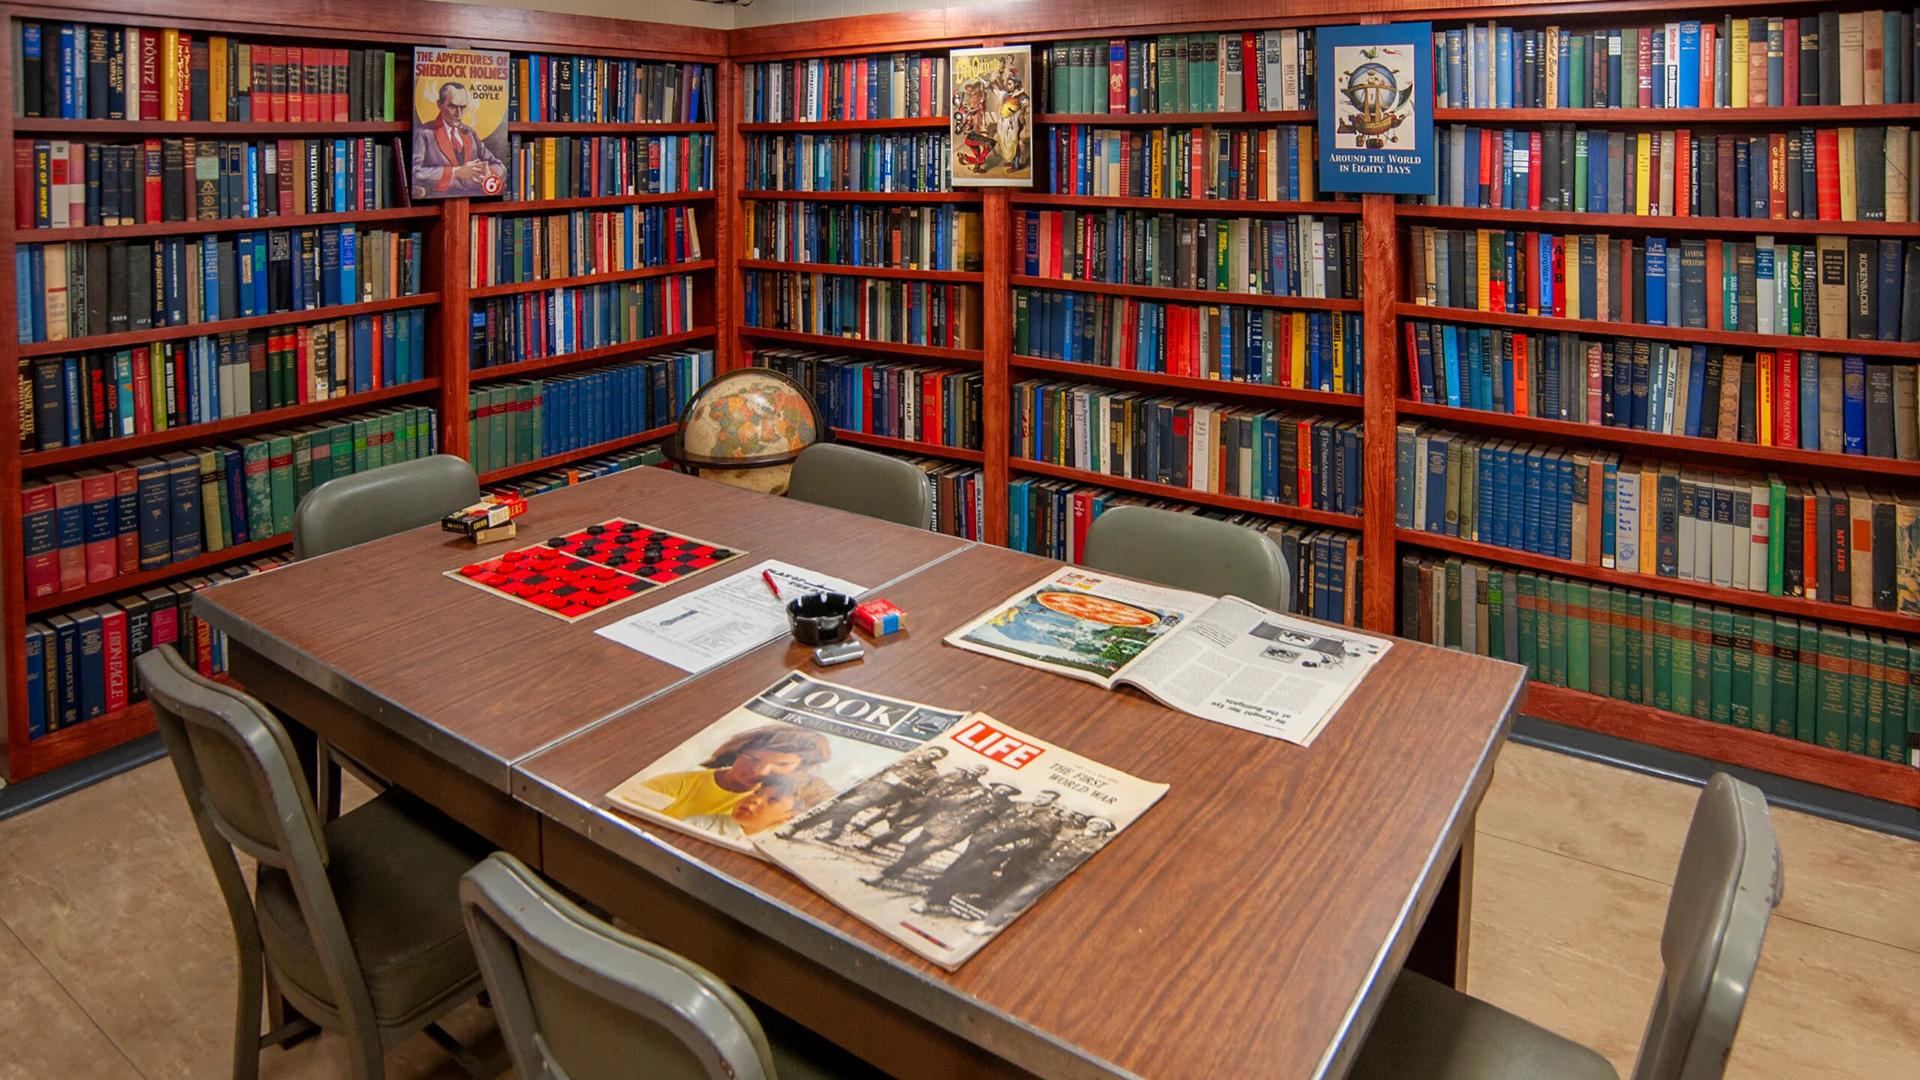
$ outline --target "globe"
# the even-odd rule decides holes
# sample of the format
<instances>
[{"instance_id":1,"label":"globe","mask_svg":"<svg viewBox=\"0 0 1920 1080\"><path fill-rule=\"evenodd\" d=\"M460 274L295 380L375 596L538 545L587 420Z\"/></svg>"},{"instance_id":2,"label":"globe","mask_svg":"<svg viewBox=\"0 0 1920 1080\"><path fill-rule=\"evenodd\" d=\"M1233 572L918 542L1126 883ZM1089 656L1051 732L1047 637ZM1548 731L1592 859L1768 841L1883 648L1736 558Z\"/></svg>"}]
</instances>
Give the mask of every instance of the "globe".
<instances>
[{"instance_id":1,"label":"globe","mask_svg":"<svg viewBox=\"0 0 1920 1080\"><path fill-rule=\"evenodd\" d=\"M786 375L766 368L750 367L723 373L698 391L683 410L679 430L668 442L665 455L678 464L724 482L773 494L783 494L792 462L803 449L821 440L823 428L817 407L805 390Z\"/></svg>"}]
</instances>

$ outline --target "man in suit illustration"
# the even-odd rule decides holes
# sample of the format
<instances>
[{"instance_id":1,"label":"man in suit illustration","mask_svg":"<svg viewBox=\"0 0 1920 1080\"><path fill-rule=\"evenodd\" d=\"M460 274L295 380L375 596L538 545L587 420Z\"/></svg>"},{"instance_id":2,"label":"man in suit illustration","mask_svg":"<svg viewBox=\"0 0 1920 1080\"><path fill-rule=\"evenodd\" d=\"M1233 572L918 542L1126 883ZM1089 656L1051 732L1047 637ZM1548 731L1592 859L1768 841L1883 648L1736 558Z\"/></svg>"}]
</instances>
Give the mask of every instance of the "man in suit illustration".
<instances>
[{"instance_id":1,"label":"man in suit illustration","mask_svg":"<svg viewBox=\"0 0 1920 1080\"><path fill-rule=\"evenodd\" d=\"M412 151L412 179L415 198L499 195L504 183L505 166L464 118L473 101L466 84L450 80L439 87L437 100L439 115L431 125L416 129Z\"/></svg>"}]
</instances>

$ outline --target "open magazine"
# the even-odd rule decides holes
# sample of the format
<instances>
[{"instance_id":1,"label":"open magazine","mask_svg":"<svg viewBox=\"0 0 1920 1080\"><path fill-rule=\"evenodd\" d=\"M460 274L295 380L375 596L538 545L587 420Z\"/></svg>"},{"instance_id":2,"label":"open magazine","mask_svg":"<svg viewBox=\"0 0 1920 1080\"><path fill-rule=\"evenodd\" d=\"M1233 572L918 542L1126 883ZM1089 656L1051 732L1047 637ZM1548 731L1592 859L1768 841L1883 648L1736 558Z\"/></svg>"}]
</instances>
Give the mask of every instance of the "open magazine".
<instances>
[{"instance_id":1,"label":"open magazine","mask_svg":"<svg viewBox=\"0 0 1920 1080\"><path fill-rule=\"evenodd\" d=\"M952 727L964 713L886 697L791 672L610 791L606 797L616 807L656 823L750 854L752 837L832 798Z\"/></svg>"},{"instance_id":2,"label":"open magazine","mask_svg":"<svg viewBox=\"0 0 1920 1080\"><path fill-rule=\"evenodd\" d=\"M764 855L869 925L948 970L955 970L1032 904L1107 844L1165 794L1167 785L1144 781L1010 728L984 713L972 713L956 726L878 774L753 840Z\"/></svg>"},{"instance_id":3,"label":"open magazine","mask_svg":"<svg viewBox=\"0 0 1920 1080\"><path fill-rule=\"evenodd\" d=\"M993 608L944 639L952 645L1111 688L1130 685L1168 705L1202 718L1307 746L1392 643L1386 639L1273 612L1235 597L1213 598L1077 568L1063 568Z\"/></svg>"}]
</instances>

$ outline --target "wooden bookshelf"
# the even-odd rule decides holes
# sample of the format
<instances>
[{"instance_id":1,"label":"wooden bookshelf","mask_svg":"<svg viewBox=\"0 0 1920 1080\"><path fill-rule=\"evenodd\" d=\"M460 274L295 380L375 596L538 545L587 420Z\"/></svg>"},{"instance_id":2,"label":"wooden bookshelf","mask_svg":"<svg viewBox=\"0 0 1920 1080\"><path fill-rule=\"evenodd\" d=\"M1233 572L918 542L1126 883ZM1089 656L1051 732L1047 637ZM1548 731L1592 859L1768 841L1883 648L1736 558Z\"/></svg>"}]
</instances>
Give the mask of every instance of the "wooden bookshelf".
<instances>
[{"instance_id":1,"label":"wooden bookshelf","mask_svg":"<svg viewBox=\"0 0 1920 1080\"><path fill-rule=\"evenodd\" d=\"M1015 354L1008 359L1008 366L1016 372L1044 373L1073 379L1121 383L1193 393L1289 403L1322 408L1359 409L1364 403L1364 395L1219 379L1192 377L1112 367L1097 364L1058 360Z\"/></svg>"},{"instance_id":2,"label":"wooden bookshelf","mask_svg":"<svg viewBox=\"0 0 1920 1080\"><path fill-rule=\"evenodd\" d=\"M168 137L212 135L238 139L282 136L325 135L329 136L382 134L405 136L411 133L410 121L360 121L338 122L316 121L283 122L265 121L141 121L14 116L13 131L22 134L60 134L108 138L138 135ZM271 31L249 29L235 33L245 36L273 36ZM104 22L89 16L74 16L88 22Z\"/></svg>"},{"instance_id":3,"label":"wooden bookshelf","mask_svg":"<svg viewBox=\"0 0 1920 1080\"><path fill-rule=\"evenodd\" d=\"M674 334L658 335L631 341L511 363L471 369L467 382L477 383L549 373L562 369L586 365L631 354L659 351L712 339L715 335L714 327L705 326Z\"/></svg>"},{"instance_id":4,"label":"wooden bookshelf","mask_svg":"<svg viewBox=\"0 0 1920 1080\"><path fill-rule=\"evenodd\" d=\"M352 211L188 221L17 230L16 235L18 243L48 243L102 240L130 240L161 236L214 234L308 228L349 224L363 226L432 219L441 213L438 204Z\"/></svg>"},{"instance_id":5,"label":"wooden bookshelf","mask_svg":"<svg viewBox=\"0 0 1920 1080\"><path fill-rule=\"evenodd\" d=\"M936 360L954 363L980 363L983 358L983 350L938 347L742 325L736 328L741 337L828 349L852 350L927 360Z\"/></svg>"},{"instance_id":6,"label":"wooden bookshelf","mask_svg":"<svg viewBox=\"0 0 1920 1080\"><path fill-rule=\"evenodd\" d=\"M1009 462L1013 470L1134 492L1140 494L1244 513L1353 530L1359 529L1362 519L1355 515L1306 507L1255 500L1062 466L1028 458L1014 458Z\"/></svg>"},{"instance_id":7,"label":"wooden bookshelf","mask_svg":"<svg viewBox=\"0 0 1920 1080\"><path fill-rule=\"evenodd\" d=\"M677 423L652 429L580 449L548 456L480 474L481 485L489 485L562 467L639 446L666 438L677 428Z\"/></svg>"},{"instance_id":8,"label":"wooden bookshelf","mask_svg":"<svg viewBox=\"0 0 1920 1080\"><path fill-rule=\"evenodd\" d=\"M580 209L602 209L622 206L706 202L715 201L716 193L710 189L681 192L572 197L540 200L521 200L474 203L474 214L503 215L519 213L542 213Z\"/></svg>"},{"instance_id":9,"label":"wooden bookshelf","mask_svg":"<svg viewBox=\"0 0 1920 1080\"><path fill-rule=\"evenodd\" d=\"M684 273L710 272L716 268L717 262L711 258L678 263L671 263L620 270L610 270L559 278L535 279L528 281L469 287L468 298L475 300L493 297L564 288L577 288L590 285L626 282Z\"/></svg>"},{"instance_id":10,"label":"wooden bookshelf","mask_svg":"<svg viewBox=\"0 0 1920 1080\"><path fill-rule=\"evenodd\" d=\"M822 273L834 275L965 284L980 284L983 280L982 271L920 269L886 266L864 266L819 262L792 262L741 258L738 264L741 270L752 270L805 273Z\"/></svg>"},{"instance_id":11,"label":"wooden bookshelf","mask_svg":"<svg viewBox=\"0 0 1920 1080\"><path fill-rule=\"evenodd\" d=\"M1866 122L1896 123L1920 119L1920 104L1877 104L1850 106L1822 106L1642 108L1435 108L1435 123L1498 124L1570 123L1600 127L1636 127L1817 124L1848 125ZM1623 14L1637 8L1624 8L1622 18L1630 24L1635 20ZM1647 24L1657 21L1648 15Z\"/></svg>"},{"instance_id":12,"label":"wooden bookshelf","mask_svg":"<svg viewBox=\"0 0 1920 1080\"><path fill-rule=\"evenodd\" d=\"M897 203L971 203L980 201L979 193L971 191L828 191L750 189L738 192L737 197L741 202L779 200L796 201Z\"/></svg>"},{"instance_id":13,"label":"wooden bookshelf","mask_svg":"<svg viewBox=\"0 0 1920 1080\"><path fill-rule=\"evenodd\" d=\"M1012 275L1009 282L1016 287L1060 290L1104 294L1195 305L1231 305L1319 311L1356 312L1362 311L1362 300L1356 299L1308 297L1130 285L1078 279L1019 275Z\"/></svg>"},{"instance_id":14,"label":"wooden bookshelf","mask_svg":"<svg viewBox=\"0 0 1920 1080\"><path fill-rule=\"evenodd\" d=\"M430 307L441 299L437 293L426 292L363 303L327 306L267 315L156 327L120 333L75 337L18 345L16 355L21 358L110 350L164 341L312 323L412 308Z\"/></svg>"},{"instance_id":15,"label":"wooden bookshelf","mask_svg":"<svg viewBox=\"0 0 1920 1080\"><path fill-rule=\"evenodd\" d=\"M1011 205L1022 207L1063 207L1073 209L1102 208L1174 211L1199 215L1272 215L1295 214L1328 215L1357 215L1362 211L1359 201L1317 200L1313 201L1220 199L1199 197L1181 198L1163 198L1124 196L1093 196L1016 192L1008 196Z\"/></svg>"},{"instance_id":16,"label":"wooden bookshelf","mask_svg":"<svg viewBox=\"0 0 1920 1080\"><path fill-rule=\"evenodd\" d=\"M980 450L888 437L837 427L832 430L835 441L912 455L920 455L944 458L951 460L979 464L984 461L984 454Z\"/></svg>"},{"instance_id":17,"label":"wooden bookshelf","mask_svg":"<svg viewBox=\"0 0 1920 1080\"><path fill-rule=\"evenodd\" d=\"M1317 115L1311 110L1283 110L1279 111L1252 111L1181 113L1038 113L1035 117L1035 124L1102 126L1163 126L1192 128L1214 125L1273 125L1317 122Z\"/></svg>"},{"instance_id":18,"label":"wooden bookshelf","mask_svg":"<svg viewBox=\"0 0 1920 1080\"><path fill-rule=\"evenodd\" d=\"M884 118L856 120L799 121L751 123L740 123L737 129L744 134L799 133L817 132L826 133L910 131L943 129L949 125L951 118L944 116Z\"/></svg>"},{"instance_id":19,"label":"wooden bookshelf","mask_svg":"<svg viewBox=\"0 0 1920 1080\"><path fill-rule=\"evenodd\" d=\"M1688 344L1719 345L1755 350L1790 350L1920 360L1920 343L1752 333L1652 325L1596 319L1582 319L1495 312L1404 302L1396 304L1396 313L1405 317L1474 324L1550 333L1574 333L1591 336L1628 337Z\"/></svg>"},{"instance_id":20,"label":"wooden bookshelf","mask_svg":"<svg viewBox=\"0 0 1920 1080\"><path fill-rule=\"evenodd\" d=\"M718 129L714 122L606 122L584 121L559 122L555 121L535 122L520 121L512 123L513 134L535 136L574 135L632 135L712 133Z\"/></svg>"},{"instance_id":21,"label":"wooden bookshelf","mask_svg":"<svg viewBox=\"0 0 1920 1080\"><path fill-rule=\"evenodd\" d=\"M1799 236L1839 235L1900 238L1914 236L1915 223L1876 221L1830 221L1822 220L1626 214L1519 210L1491 210L1476 208L1420 205L1408 205L1397 208L1397 216L1408 221L1428 221L1485 226L1491 214L1497 214L1504 227L1525 227L1531 230L1572 229L1584 231L1710 234L1732 233L1750 235Z\"/></svg>"},{"instance_id":22,"label":"wooden bookshelf","mask_svg":"<svg viewBox=\"0 0 1920 1080\"><path fill-rule=\"evenodd\" d=\"M162 567L121 575L77 589L63 591L49 596L27 598L24 605L27 615L37 615L91 603L101 599L139 591L152 585L193 575L274 552L290 545L292 535L283 533L205 553L194 558L175 562Z\"/></svg>"}]
</instances>

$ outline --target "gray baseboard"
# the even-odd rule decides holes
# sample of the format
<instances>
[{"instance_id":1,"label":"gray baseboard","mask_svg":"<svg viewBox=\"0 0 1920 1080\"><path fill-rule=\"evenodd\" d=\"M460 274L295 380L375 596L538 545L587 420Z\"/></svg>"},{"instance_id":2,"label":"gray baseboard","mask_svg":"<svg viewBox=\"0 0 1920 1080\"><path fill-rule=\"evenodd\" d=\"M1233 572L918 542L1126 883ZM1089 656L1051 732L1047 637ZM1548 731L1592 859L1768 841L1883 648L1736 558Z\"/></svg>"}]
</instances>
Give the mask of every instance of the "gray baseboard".
<instances>
[{"instance_id":1,"label":"gray baseboard","mask_svg":"<svg viewBox=\"0 0 1920 1080\"><path fill-rule=\"evenodd\" d=\"M156 731L25 781L0 787L0 821L164 756L166 748Z\"/></svg>"},{"instance_id":2,"label":"gray baseboard","mask_svg":"<svg viewBox=\"0 0 1920 1080\"><path fill-rule=\"evenodd\" d=\"M1771 804L1913 840L1920 840L1920 810L1802 781L1714 761L1650 745L1522 715L1516 721L1512 735L1513 741L1701 787L1714 772L1726 772L1761 789Z\"/></svg>"}]
</instances>

